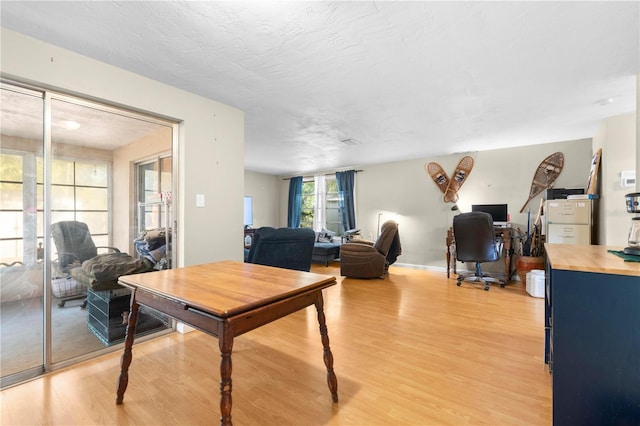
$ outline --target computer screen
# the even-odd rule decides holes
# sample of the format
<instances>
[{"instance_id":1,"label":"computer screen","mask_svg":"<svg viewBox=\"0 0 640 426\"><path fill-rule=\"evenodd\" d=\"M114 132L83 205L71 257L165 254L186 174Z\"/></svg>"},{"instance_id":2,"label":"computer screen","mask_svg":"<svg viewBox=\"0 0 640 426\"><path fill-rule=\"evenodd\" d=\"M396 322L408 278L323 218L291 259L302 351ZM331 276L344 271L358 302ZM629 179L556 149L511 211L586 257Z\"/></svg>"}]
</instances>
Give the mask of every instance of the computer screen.
<instances>
[{"instance_id":1,"label":"computer screen","mask_svg":"<svg viewBox=\"0 0 640 426\"><path fill-rule=\"evenodd\" d=\"M499 222L508 222L508 211L507 204L477 204L472 206L472 211L477 211L489 213L492 217L494 223Z\"/></svg>"}]
</instances>

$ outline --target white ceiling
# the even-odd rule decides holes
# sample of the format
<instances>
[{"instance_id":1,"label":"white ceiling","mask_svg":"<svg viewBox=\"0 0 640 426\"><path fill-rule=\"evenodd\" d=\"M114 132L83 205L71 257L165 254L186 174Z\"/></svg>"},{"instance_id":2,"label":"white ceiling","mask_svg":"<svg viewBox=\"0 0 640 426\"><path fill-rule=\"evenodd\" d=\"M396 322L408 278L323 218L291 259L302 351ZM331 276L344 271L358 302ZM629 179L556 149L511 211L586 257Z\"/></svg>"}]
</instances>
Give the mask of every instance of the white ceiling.
<instances>
[{"instance_id":1,"label":"white ceiling","mask_svg":"<svg viewBox=\"0 0 640 426\"><path fill-rule=\"evenodd\" d=\"M113 2L0 1L1 26L209 98L237 107L246 113L246 169L282 175L465 152L593 137L602 119L635 110L636 76L640 71L640 1L536 2ZM340 142L348 138L356 145Z\"/></svg>"}]
</instances>

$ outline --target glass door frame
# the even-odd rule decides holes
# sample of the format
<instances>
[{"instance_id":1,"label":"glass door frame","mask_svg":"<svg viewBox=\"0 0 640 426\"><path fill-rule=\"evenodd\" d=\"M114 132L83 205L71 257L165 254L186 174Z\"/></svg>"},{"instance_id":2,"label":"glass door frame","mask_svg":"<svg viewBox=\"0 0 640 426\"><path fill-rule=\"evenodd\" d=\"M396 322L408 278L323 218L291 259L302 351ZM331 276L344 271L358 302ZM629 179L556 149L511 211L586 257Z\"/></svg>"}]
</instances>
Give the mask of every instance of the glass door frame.
<instances>
[{"instance_id":1,"label":"glass door frame","mask_svg":"<svg viewBox=\"0 0 640 426\"><path fill-rule=\"evenodd\" d=\"M9 386L40 375L117 350L122 347L122 343L57 362L53 362L52 353L52 298L51 288L52 270L50 261L53 257L53 248L49 236L51 235L52 181L51 175L53 156L52 127L52 101L58 100L160 125L170 127L171 131L172 181L171 186L173 200L177 200L178 190L178 167L179 121L162 118L151 113L140 112L121 106L112 106L107 103L95 100L90 100L7 79L0 79L0 84L2 88L42 98L43 102L43 179L44 183L43 196L43 294L43 337L44 341L42 363L41 367L37 367L13 374L2 380L2 387ZM177 213L174 209L171 219L175 242L177 227ZM148 336L140 336L139 341L154 337L159 334L172 332L176 328L174 323L171 328L165 331ZM171 252L171 264L175 265L177 257L177 244ZM112 235L113 222L109 221L109 234ZM110 173L109 184L113 188L113 177ZM111 208L112 195L109 195L109 208ZM137 210L137 204L130 206Z\"/></svg>"}]
</instances>

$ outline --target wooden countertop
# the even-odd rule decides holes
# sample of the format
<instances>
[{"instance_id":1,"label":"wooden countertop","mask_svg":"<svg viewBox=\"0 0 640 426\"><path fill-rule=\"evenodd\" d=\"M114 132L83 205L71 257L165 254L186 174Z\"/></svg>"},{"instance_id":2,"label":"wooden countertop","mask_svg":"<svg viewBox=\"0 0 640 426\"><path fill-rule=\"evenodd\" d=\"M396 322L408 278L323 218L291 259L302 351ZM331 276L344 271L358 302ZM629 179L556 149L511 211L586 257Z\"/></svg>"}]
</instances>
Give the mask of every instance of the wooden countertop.
<instances>
[{"instance_id":1,"label":"wooden countertop","mask_svg":"<svg viewBox=\"0 0 640 426\"><path fill-rule=\"evenodd\" d=\"M607 251L608 250L622 250L623 248L617 247L594 245L583 245L553 244L547 243L545 246L546 256L553 269L580 271L621 275L640 276L640 262L626 262L621 258Z\"/></svg>"},{"instance_id":2,"label":"wooden countertop","mask_svg":"<svg viewBox=\"0 0 640 426\"><path fill-rule=\"evenodd\" d=\"M222 261L211 263L138 274L121 276L118 282L125 286L143 289L147 292L180 302L184 305L225 318L317 289L322 289L336 284L336 277L314 273L233 261Z\"/></svg>"}]
</instances>

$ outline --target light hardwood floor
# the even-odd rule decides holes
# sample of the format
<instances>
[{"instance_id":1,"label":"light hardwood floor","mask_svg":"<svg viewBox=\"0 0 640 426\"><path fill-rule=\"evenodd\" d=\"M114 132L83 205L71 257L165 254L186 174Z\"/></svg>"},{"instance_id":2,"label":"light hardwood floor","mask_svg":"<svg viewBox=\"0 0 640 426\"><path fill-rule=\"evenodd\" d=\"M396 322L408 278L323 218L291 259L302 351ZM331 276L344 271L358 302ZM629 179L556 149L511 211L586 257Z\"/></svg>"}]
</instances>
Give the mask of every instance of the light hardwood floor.
<instances>
[{"instance_id":1,"label":"light hardwood floor","mask_svg":"<svg viewBox=\"0 0 640 426\"><path fill-rule=\"evenodd\" d=\"M338 383L339 403L333 404L328 390L315 309L311 307L236 338L233 350L233 422L242 425L551 425L551 380L543 361L544 327L544 300L528 297L521 283L484 292L481 286L466 283L459 287L443 273L392 267L386 279L364 280L341 278L336 264L327 267L315 264L312 271L336 276L339 284L325 290L325 312ZM123 406L114 404L120 353L110 354L0 392L2 425L183 425L218 424L219 409L219 353L216 339L198 332L182 335L177 333L134 345L129 384Z\"/></svg>"}]
</instances>

